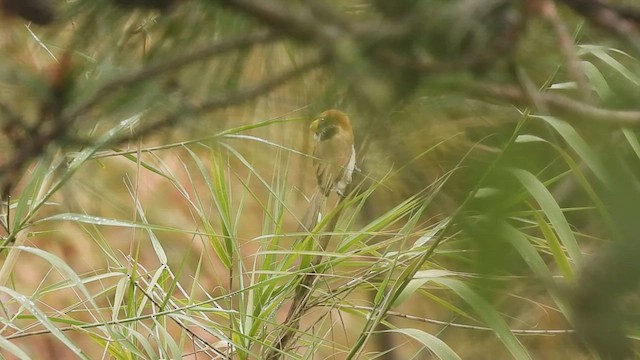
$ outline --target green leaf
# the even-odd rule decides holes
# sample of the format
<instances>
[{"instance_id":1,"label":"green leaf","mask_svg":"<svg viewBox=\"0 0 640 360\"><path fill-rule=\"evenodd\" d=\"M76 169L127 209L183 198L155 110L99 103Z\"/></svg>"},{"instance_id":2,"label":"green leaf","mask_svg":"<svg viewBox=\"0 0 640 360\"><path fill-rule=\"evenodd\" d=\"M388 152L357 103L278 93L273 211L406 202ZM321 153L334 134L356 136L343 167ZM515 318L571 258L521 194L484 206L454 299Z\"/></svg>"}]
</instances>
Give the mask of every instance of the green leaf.
<instances>
[{"instance_id":1,"label":"green leaf","mask_svg":"<svg viewBox=\"0 0 640 360\"><path fill-rule=\"evenodd\" d=\"M508 326L495 309L480 296L461 281L448 278L434 278L433 281L438 283L451 289L474 309L475 313L480 317L485 324L491 327L499 338L514 357L517 360L531 359L531 357L520 341L512 334Z\"/></svg>"},{"instance_id":2,"label":"green leaf","mask_svg":"<svg viewBox=\"0 0 640 360\"><path fill-rule=\"evenodd\" d=\"M82 349L72 342L61 330L57 328L55 324L49 320L45 313L42 312L29 297L23 295L7 287L0 287L0 291L5 293L14 299L35 316L39 324L43 325L47 330L70 350L74 354L80 358L83 359L89 360L89 358Z\"/></svg>"},{"instance_id":3,"label":"green leaf","mask_svg":"<svg viewBox=\"0 0 640 360\"><path fill-rule=\"evenodd\" d=\"M4 349L5 350L9 353L22 360L29 360L32 358L16 345L10 341L1 336L0 337L0 348Z\"/></svg>"},{"instance_id":4,"label":"green leaf","mask_svg":"<svg viewBox=\"0 0 640 360\"><path fill-rule=\"evenodd\" d=\"M526 235L512 226L504 222L499 228L502 233L503 238L507 239L512 245L531 269L536 276L544 283L551 284L553 280L552 273L551 271L538 252L530 242ZM549 291L555 302L565 316L569 317L569 308L566 304L563 297L561 296L552 287ZM559 264L559 267L565 266L569 266L568 262L567 264Z\"/></svg>"},{"instance_id":5,"label":"green leaf","mask_svg":"<svg viewBox=\"0 0 640 360\"><path fill-rule=\"evenodd\" d=\"M640 78L633 71L629 69L620 62L611 56L608 52L610 49L602 46L592 45L580 45L581 53L589 53L593 55L599 59L604 63L616 71L624 77L629 81L635 85L640 85Z\"/></svg>"},{"instance_id":6,"label":"green leaf","mask_svg":"<svg viewBox=\"0 0 640 360\"><path fill-rule=\"evenodd\" d=\"M543 120L549 124L558 132L598 178L605 185L609 186L611 183L608 179L608 174L598 153L590 147L587 143L570 124L551 116L531 116Z\"/></svg>"},{"instance_id":7,"label":"green leaf","mask_svg":"<svg viewBox=\"0 0 640 360\"><path fill-rule=\"evenodd\" d=\"M409 336L419 341L420 342L431 351L440 359L447 360L462 360L447 344L437 337L418 329L410 328L405 328L403 329L395 329L390 332L395 332Z\"/></svg>"},{"instance_id":8,"label":"green leaf","mask_svg":"<svg viewBox=\"0 0 640 360\"><path fill-rule=\"evenodd\" d=\"M629 144L638 158L639 160L640 158L640 143L636 135L632 130L628 128L623 128L622 131Z\"/></svg>"},{"instance_id":9,"label":"green leaf","mask_svg":"<svg viewBox=\"0 0 640 360\"><path fill-rule=\"evenodd\" d=\"M32 224L35 224L52 221L69 221L90 224L105 226L110 226L151 230L173 232L185 233L199 235L207 235L206 233L191 231L165 226L149 224L148 223L108 218L76 213L61 213L37 220Z\"/></svg>"},{"instance_id":10,"label":"green leaf","mask_svg":"<svg viewBox=\"0 0 640 360\"><path fill-rule=\"evenodd\" d=\"M610 98L613 94L608 84L606 79L598 68L590 62L586 61L581 61L582 68L585 74L589 79L593 87L598 94L601 99L606 99Z\"/></svg>"},{"instance_id":11,"label":"green leaf","mask_svg":"<svg viewBox=\"0 0 640 360\"><path fill-rule=\"evenodd\" d=\"M396 307L403 303L407 299L420 288L426 283L436 278L450 276L454 274L445 270L430 269L426 270L418 271L408 284L397 297L393 303L392 307Z\"/></svg>"},{"instance_id":12,"label":"green leaf","mask_svg":"<svg viewBox=\"0 0 640 360\"><path fill-rule=\"evenodd\" d=\"M534 175L527 171L520 169L508 169L524 186L527 190L536 200L553 226L571 258L576 265L580 265L582 261L582 254L570 226L563 213L560 207L544 184L537 179Z\"/></svg>"},{"instance_id":13,"label":"green leaf","mask_svg":"<svg viewBox=\"0 0 640 360\"><path fill-rule=\"evenodd\" d=\"M44 180L47 175L47 171L48 163L47 159L40 159L35 167L34 171L30 176L28 184L22 192L15 206L15 210L13 214L12 213L13 219L11 230L14 234L19 231L21 226L29 220L28 216L32 215L34 211L34 207L37 202L35 200L40 192L42 187L45 182Z\"/></svg>"}]
</instances>

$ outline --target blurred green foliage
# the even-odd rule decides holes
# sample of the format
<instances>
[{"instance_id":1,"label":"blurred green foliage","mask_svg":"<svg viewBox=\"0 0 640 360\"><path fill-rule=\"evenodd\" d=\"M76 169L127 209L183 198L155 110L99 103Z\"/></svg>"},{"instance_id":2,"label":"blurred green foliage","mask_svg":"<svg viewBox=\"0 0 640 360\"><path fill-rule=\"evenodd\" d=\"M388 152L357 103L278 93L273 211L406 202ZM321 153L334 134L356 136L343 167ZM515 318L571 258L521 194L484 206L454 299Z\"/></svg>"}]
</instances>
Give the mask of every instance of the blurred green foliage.
<instances>
[{"instance_id":1,"label":"blurred green foliage","mask_svg":"<svg viewBox=\"0 0 640 360\"><path fill-rule=\"evenodd\" d=\"M470 0L336 1L298 0L140 1L84 0L61 2L3 0L0 69L0 182L3 197L0 281L0 353L19 358L46 358L31 341L50 344L53 358L70 354L82 358L181 358L347 358L574 358L620 359L637 357L638 227L635 219L640 198L639 91L640 11L634 2L586 0ZM306 127L313 115L333 106L348 112L355 128L359 168L353 192L310 233L294 233L315 184L308 155L313 145ZM288 308L304 296L295 318Z\"/></svg>"}]
</instances>

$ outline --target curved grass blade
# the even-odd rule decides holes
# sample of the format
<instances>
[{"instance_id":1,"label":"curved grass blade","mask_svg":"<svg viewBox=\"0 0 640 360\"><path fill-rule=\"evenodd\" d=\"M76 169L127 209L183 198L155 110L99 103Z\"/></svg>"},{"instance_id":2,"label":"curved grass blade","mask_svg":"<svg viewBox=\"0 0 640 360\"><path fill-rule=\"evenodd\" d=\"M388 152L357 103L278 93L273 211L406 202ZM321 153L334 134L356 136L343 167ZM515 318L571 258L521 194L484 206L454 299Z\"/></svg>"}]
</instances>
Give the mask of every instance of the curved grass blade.
<instances>
[{"instance_id":1,"label":"curved grass blade","mask_svg":"<svg viewBox=\"0 0 640 360\"><path fill-rule=\"evenodd\" d=\"M474 291L461 281L448 278L434 278L433 281L442 285L452 290L473 308L478 316L482 319L483 322L494 330L497 336L503 343L516 360L532 359L523 345L513 334L505 322L495 309Z\"/></svg>"},{"instance_id":2,"label":"curved grass blade","mask_svg":"<svg viewBox=\"0 0 640 360\"><path fill-rule=\"evenodd\" d=\"M14 299L35 316L39 323L43 325L54 336L59 340L71 351L79 358L89 360L90 358L86 355L82 349L75 344L59 329L55 325L55 324L48 319L47 315L40 310L31 299L7 287L0 287L0 291L5 293Z\"/></svg>"},{"instance_id":3,"label":"curved grass blade","mask_svg":"<svg viewBox=\"0 0 640 360\"><path fill-rule=\"evenodd\" d=\"M534 175L527 171L513 168L508 171L513 174L523 185L527 190L536 200L553 226L560 239L567 251L574 264L579 265L582 263L582 254L569 224L560 207L553 197L549 190Z\"/></svg>"},{"instance_id":4,"label":"curved grass blade","mask_svg":"<svg viewBox=\"0 0 640 360\"><path fill-rule=\"evenodd\" d=\"M5 350L17 358L21 360L29 360L32 358L16 345L11 342L0 336L0 348Z\"/></svg>"},{"instance_id":5,"label":"curved grass blade","mask_svg":"<svg viewBox=\"0 0 640 360\"><path fill-rule=\"evenodd\" d=\"M435 354L436 357L443 360L462 360L446 343L437 337L419 329L409 328L405 328L403 329L399 329L389 330L392 332L396 332L410 337L418 341Z\"/></svg>"},{"instance_id":6,"label":"curved grass blade","mask_svg":"<svg viewBox=\"0 0 640 360\"><path fill-rule=\"evenodd\" d=\"M532 117L543 120L552 126L565 140L578 155L605 186L611 186L611 181L609 180L608 173L598 153L591 147L587 143L571 125L555 117L549 116L532 115Z\"/></svg>"}]
</instances>

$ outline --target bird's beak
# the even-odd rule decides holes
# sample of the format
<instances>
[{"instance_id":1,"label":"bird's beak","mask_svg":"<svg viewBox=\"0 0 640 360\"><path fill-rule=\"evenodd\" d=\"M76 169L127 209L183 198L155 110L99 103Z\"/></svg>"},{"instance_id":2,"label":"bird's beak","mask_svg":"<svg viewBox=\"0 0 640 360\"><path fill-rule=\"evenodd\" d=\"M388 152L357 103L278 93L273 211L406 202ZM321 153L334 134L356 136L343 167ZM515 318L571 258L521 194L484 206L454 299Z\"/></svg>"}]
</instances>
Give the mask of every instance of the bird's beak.
<instances>
[{"instance_id":1,"label":"bird's beak","mask_svg":"<svg viewBox=\"0 0 640 360\"><path fill-rule=\"evenodd\" d=\"M317 133L320 120L319 119L315 119L311 124L309 128L311 128L309 129L315 133Z\"/></svg>"}]
</instances>

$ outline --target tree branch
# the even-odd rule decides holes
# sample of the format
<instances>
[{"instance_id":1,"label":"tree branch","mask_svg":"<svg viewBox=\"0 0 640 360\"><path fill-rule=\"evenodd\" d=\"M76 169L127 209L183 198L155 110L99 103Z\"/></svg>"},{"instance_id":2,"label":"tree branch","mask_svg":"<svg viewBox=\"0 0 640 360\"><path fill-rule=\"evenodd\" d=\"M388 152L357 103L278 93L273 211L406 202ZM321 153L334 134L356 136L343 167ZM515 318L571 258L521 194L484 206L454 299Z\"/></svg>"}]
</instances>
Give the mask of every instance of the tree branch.
<instances>
[{"instance_id":1,"label":"tree branch","mask_svg":"<svg viewBox=\"0 0 640 360\"><path fill-rule=\"evenodd\" d=\"M292 80L326 63L328 59L326 55L322 55L301 65L273 77L255 86L244 89L232 94L211 98L199 105L184 106L163 118L148 125L140 128L132 135L119 139L115 139L113 143L116 144L128 141L132 137L140 137L178 123L180 119L187 117L191 117L237 105L262 96L274 90Z\"/></svg>"},{"instance_id":2,"label":"tree branch","mask_svg":"<svg viewBox=\"0 0 640 360\"><path fill-rule=\"evenodd\" d=\"M567 121L574 122L587 122L610 126L615 126L636 127L640 126L640 111L626 111L605 109L582 102L563 95L547 93L540 93L537 97L537 101L542 101L547 107L551 115L563 116ZM465 84L465 91L475 97L483 99L528 106L534 105L530 97L525 94L521 88L509 85L495 85L477 84Z\"/></svg>"},{"instance_id":3,"label":"tree branch","mask_svg":"<svg viewBox=\"0 0 640 360\"><path fill-rule=\"evenodd\" d=\"M597 0L559 0L563 3L579 14L583 16L589 21L619 36L627 41L635 47L636 51L640 51L640 35L639 31L640 25L640 10L629 7L615 7Z\"/></svg>"},{"instance_id":4,"label":"tree branch","mask_svg":"<svg viewBox=\"0 0 640 360\"><path fill-rule=\"evenodd\" d=\"M581 66L579 57L575 50L573 39L566 24L561 19L554 2L550 0L544 0L541 6L541 13L552 25L556 34L559 49L565 60L566 69L568 74L576 84L581 100L588 101L592 96L592 92L587 78Z\"/></svg>"},{"instance_id":5,"label":"tree branch","mask_svg":"<svg viewBox=\"0 0 640 360\"><path fill-rule=\"evenodd\" d=\"M227 39L223 41L216 41L204 47L159 63L148 65L135 72L121 76L106 83L85 101L63 115L66 118L74 118L86 112L94 106L104 100L104 98L121 89L152 78L167 72L177 70L195 62L207 60L212 57L231 51L238 50L259 44L271 42L280 38L271 32L261 31L245 36Z\"/></svg>"}]
</instances>

